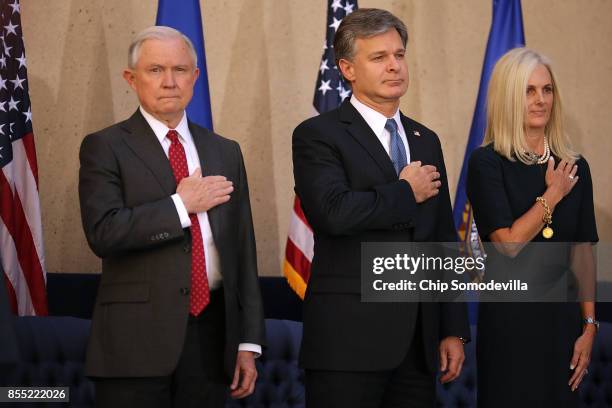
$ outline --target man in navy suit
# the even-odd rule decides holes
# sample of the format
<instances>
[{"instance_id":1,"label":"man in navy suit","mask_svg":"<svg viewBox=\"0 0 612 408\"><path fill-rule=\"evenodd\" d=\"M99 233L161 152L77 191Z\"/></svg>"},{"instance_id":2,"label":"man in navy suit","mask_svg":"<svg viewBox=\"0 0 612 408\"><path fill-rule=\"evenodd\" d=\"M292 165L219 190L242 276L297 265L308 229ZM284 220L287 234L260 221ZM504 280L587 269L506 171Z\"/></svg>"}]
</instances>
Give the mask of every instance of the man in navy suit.
<instances>
[{"instance_id":1,"label":"man in navy suit","mask_svg":"<svg viewBox=\"0 0 612 408\"><path fill-rule=\"evenodd\" d=\"M346 81L351 85L353 96L337 109L305 121L296 128L293 135L293 155L296 192L314 232L315 244L311 276L304 303L304 334L301 352L301 364L306 370L306 405L311 408L340 407L432 407L435 399L435 376L438 369L442 370L441 382L448 382L459 376L464 358L463 343L469 336L466 307L462 304L426 303L361 303L360 298L360 252L362 242L444 242L456 240L444 162L439 139L433 131L399 112L400 99L408 88L408 70L405 57L407 38L406 26L388 11L374 9L360 9L343 19L334 39L336 63Z\"/></svg>"}]
</instances>

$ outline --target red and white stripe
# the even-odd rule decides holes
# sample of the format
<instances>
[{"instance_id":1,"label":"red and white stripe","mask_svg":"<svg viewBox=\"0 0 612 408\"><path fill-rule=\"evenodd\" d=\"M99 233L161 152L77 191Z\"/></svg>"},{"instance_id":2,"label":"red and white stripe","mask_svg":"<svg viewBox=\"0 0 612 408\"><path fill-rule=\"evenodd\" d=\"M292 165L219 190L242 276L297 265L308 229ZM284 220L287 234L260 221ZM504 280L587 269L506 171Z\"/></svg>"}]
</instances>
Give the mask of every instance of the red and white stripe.
<instances>
[{"instance_id":1,"label":"red and white stripe","mask_svg":"<svg viewBox=\"0 0 612 408\"><path fill-rule=\"evenodd\" d=\"M291 216L288 234L285 251L285 258L283 268L283 273L292 289L304 300L307 284L309 280L311 271L311 265L314 253L314 237L312 229L308 222L304 213L298 196L295 196ZM318 110L314 109L312 116L320 115Z\"/></svg>"},{"instance_id":2,"label":"red and white stripe","mask_svg":"<svg viewBox=\"0 0 612 408\"><path fill-rule=\"evenodd\" d=\"M287 278L290 285L299 296L303 298L310 275L311 266L314 250L314 239L312 230L302 210L299 198L296 196L294 200L285 252L284 274Z\"/></svg>"},{"instance_id":3,"label":"red and white stripe","mask_svg":"<svg viewBox=\"0 0 612 408\"><path fill-rule=\"evenodd\" d=\"M0 171L0 240L1 260L10 301L14 311L20 315L47 315L46 278L40 206L38 190L38 173L33 133L28 133L24 137L13 142L11 146L13 150L13 160Z\"/></svg>"}]
</instances>

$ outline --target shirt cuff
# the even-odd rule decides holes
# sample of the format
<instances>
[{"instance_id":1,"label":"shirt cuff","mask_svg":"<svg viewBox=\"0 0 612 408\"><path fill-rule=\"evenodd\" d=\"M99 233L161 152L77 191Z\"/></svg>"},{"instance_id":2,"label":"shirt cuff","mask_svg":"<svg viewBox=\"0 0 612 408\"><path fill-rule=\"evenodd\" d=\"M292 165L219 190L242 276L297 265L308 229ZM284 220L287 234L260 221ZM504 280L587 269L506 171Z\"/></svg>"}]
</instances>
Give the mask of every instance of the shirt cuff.
<instances>
[{"instance_id":1,"label":"shirt cuff","mask_svg":"<svg viewBox=\"0 0 612 408\"><path fill-rule=\"evenodd\" d=\"M182 228L186 228L191 227L191 221L188 213L181 198L180 198L179 194L174 194L170 197L173 201L180 219L180 221Z\"/></svg>"},{"instance_id":2,"label":"shirt cuff","mask_svg":"<svg viewBox=\"0 0 612 408\"><path fill-rule=\"evenodd\" d=\"M262 349L261 345L250 343L240 343L238 347L238 351L249 351L255 353L255 358L259 358L260 357L262 353Z\"/></svg>"}]
</instances>

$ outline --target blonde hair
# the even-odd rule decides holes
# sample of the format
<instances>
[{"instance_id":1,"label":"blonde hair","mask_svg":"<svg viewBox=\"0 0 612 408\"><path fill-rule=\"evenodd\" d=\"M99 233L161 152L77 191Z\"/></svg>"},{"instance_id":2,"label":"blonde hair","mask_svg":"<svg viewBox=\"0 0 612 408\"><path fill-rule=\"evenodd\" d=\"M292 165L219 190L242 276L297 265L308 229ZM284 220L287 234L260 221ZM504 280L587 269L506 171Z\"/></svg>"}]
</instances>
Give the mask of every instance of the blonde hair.
<instances>
[{"instance_id":1,"label":"blonde hair","mask_svg":"<svg viewBox=\"0 0 612 408\"><path fill-rule=\"evenodd\" d=\"M522 162L528 164L532 163L526 153L529 149L526 143L525 131L526 93L529 78L536 67L541 64L547 68L552 80L553 92L553 103L550 118L545 128L545 135L548 140L551 152L554 156L567 160L575 160L579 156L572 150L570 142L564 131L562 112L562 99L556 79L551 67L550 60L537 52L527 48L522 47L511 50L501 57L494 67L489 84L487 99L487 123L483 145L493 143L494 150L501 155L512 161L517 158Z\"/></svg>"}]
</instances>

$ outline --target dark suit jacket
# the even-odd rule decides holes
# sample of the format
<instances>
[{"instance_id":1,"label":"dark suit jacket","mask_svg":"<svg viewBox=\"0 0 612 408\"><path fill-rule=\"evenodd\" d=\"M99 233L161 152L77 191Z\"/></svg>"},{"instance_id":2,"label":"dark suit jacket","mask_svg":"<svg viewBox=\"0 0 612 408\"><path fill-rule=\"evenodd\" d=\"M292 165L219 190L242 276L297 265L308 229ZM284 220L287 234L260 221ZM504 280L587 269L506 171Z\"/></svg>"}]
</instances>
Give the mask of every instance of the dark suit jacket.
<instances>
[{"instance_id":1,"label":"dark suit jacket","mask_svg":"<svg viewBox=\"0 0 612 408\"><path fill-rule=\"evenodd\" d=\"M11 311L9 303L8 296L4 279L0 279L0 284L0 366L0 370L5 368L5 366L9 366L18 362L19 354L14 324L14 317ZM0 261L0 277L4 278L4 271Z\"/></svg>"},{"instance_id":2,"label":"dark suit jacket","mask_svg":"<svg viewBox=\"0 0 612 408\"><path fill-rule=\"evenodd\" d=\"M171 196L177 188L170 165L161 145L142 114L138 111L127 120L87 136L82 143L80 153L79 191L83 226L90 247L102 260L102 275L94 311L86 368L87 375L105 377L168 376L176 367L183 344L189 310L189 296L191 265L191 238L189 229L182 228ZM195 124L188 123L200 158L203 175L224 175L235 184L229 202L211 209L208 214L215 243L219 253L223 280L226 320L225 370L229 376L233 374L238 344L244 342L264 344L263 309L258 284L256 253L246 174L239 145Z\"/></svg>"},{"instance_id":3,"label":"dark suit jacket","mask_svg":"<svg viewBox=\"0 0 612 408\"><path fill-rule=\"evenodd\" d=\"M439 140L436 134L422 125L402 115L402 124L407 134L411 159L436 166L441 175L442 186L438 195L418 205L409 184L398 178L391 161L380 142L360 114L347 100L337 109L305 121L296 128L293 135L293 157L296 192L314 232L314 258L304 306L304 334L301 353L301 365L308 369L355 371L384 370L399 366L410 345L418 315L420 313L428 366L433 373L437 370L438 340L450 335L470 337L465 305L429 303L360 303L360 254L362 242L455 241L456 235L453 223L445 166Z\"/></svg>"}]
</instances>

